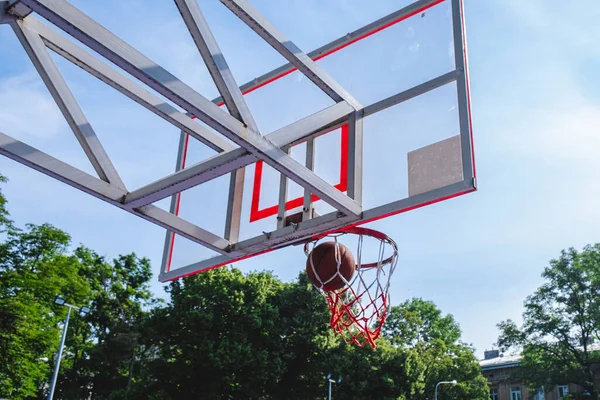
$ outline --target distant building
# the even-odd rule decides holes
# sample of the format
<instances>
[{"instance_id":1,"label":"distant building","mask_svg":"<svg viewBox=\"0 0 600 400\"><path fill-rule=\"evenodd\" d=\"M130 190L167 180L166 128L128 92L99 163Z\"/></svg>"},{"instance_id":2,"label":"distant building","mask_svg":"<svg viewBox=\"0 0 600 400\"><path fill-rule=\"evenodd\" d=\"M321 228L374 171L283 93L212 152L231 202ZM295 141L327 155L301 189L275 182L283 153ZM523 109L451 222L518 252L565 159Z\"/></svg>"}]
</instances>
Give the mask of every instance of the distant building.
<instances>
[{"instance_id":1,"label":"distant building","mask_svg":"<svg viewBox=\"0 0 600 400\"><path fill-rule=\"evenodd\" d=\"M524 383L512 381L510 378L511 373L520 367L521 355L515 355L505 356L499 353L498 349L484 352L484 359L480 361L480 364L483 376L488 380L488 384L490 388L490 400L558 400L570 393L580 393L584 390L577 385L566 383L555 386L551 392L544 393L543 387L532 393Z\"/></svg>"}]
</instances>

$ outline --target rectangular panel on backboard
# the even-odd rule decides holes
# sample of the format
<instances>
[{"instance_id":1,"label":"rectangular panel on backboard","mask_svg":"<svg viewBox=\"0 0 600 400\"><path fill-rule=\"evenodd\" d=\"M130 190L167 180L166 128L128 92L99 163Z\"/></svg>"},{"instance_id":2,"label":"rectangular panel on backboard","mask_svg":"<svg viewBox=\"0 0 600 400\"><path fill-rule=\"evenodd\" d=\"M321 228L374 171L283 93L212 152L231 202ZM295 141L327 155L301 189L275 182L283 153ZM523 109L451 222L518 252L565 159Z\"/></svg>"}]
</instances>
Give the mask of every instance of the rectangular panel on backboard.
<instances>
[{"instance_id":1,"label":"rectangular panel on backboard","mask_svg":"<svg viewBox=\"0 0 600 400\"><path fill-rule=\"evenodd\" d=\"M460 136L455 136L410 152L407 157L408 165L408 176L409 196L413 196L456 183L463 181L463 171L461 159Z\"/></svg>"}]
</instances>

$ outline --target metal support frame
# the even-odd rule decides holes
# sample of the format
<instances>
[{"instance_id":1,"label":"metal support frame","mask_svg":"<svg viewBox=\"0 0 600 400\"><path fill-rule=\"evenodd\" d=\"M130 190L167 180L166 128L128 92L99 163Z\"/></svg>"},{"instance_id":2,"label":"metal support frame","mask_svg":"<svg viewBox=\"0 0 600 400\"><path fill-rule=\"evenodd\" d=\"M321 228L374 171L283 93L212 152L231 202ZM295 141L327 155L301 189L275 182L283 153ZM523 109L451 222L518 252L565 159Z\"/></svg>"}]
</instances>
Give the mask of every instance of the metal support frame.
<instances>
[{"instance_id":1,"label":"metal support frame","mask_svg":"<svg viewBox=\"0 0 600 400\"><path fill-rule=\"evenodd\" d=\"M163 256L161 264L161 271L170 269L175 242L175 233L172 231L167 229L165 235L165 241L163 249ZM184 169L185 165L185 160L187 153L188 142L189 138L188 134L182 131L180 137L178 148L178 152L175 170L178 171ZM181 198L181 193L177 193L171 196L170 203L169 212L174 215L178 215Z\"/></svg>"},{"instance_id":2,"label":"metal support frame","mask_svg":"<svg viewBox=\"0 0 600 400\"><path fill-rule=\"evenodd\" d=\"M348 214L358 216L362 210L358 204L344 194L334 189L325 181L288 156L258 133L226 112L179 80L169 72L148 58L69 3L64 0L21 0L24 4L43 17L91 48L177 105L198 118L221 134L280 172L286 175L304 187L308 187L337 209Z\"/></svg>"},{"instance_id":3,"label":"metal support frame","mask_svg":"<svg viewBox=\"0 0 600 400\"><path fill-rule=\"evenodd\" d=\"M0 154L47 175L100 199L132 213L158 225L171 230L197 243L201 244L222 254L227 254L230 242L153 205L146 206L133 210L120 203L126 191L88 174L11 137L0 132Z\"/></svg>"},{"instance_id":4,"label":"metal support frame","mask_svg":"<svg viewBox=\"0 0 600 400\"><path fill-rule=\"evenodd\" d=\"M10 23L94 167L98 177L92 176L0 132L0 153L23 164L167 229L164 258L159 280L166 281L309 239L316 235L371 221L475 190L475 175L471 134L468 77L462 0L420 0L306 54L291 42L245 0L219 0L285 58L290 62L240 87L236 83L196 0L174 0L177 7L220 94L219 98L210 101L64 0L0 0L0 23ZM451 82L456 82L458 98L464 181L368 210L362 210L362 119ZM314 62L340 48L445 1L451 1L455 57L455 70L380 101L364 107ZM128 191L46 49L50 49L181 130L180 148L176 172L143 187ZM333 100L335 104L265 136L261 135L242 95L297 69ZM277 229L267 234L240 241L239 235L244 168L261 159L282 175ZM181 191L230 173L229 206L223 238L176 216ZM346 195L314 174L314 136L345 124L349 124L348 184ZM219 253L219 256L170 271L169 263L175 233ZM285 207L288 178L305 189L302 222L285 227ZM217 155L184 169L182 156L190 136L216 151ZM167 103L154 94L36 18L41 16L171 102ZM316 217L312 215L312 195L318 196L335 208L336 212ZM288 156L289 146L307 140L307 152L305 166ZM170 213L151 204L172 195ZM193 119L198 119L214 129L216 134Z\"/></svg>"},{"instance_id":5,"label":"metal support frame","mask_svg":"<svg viewBox=\"0 0 600 400\"><path fill-rule=\"evenodd\" d=\"M354 112L350 118L349 125L348 162L348 185L347 192L350 197L354 199L360 204L362 203L362 167L363 145L363 112Z\"/></svg>"}]
</instances>

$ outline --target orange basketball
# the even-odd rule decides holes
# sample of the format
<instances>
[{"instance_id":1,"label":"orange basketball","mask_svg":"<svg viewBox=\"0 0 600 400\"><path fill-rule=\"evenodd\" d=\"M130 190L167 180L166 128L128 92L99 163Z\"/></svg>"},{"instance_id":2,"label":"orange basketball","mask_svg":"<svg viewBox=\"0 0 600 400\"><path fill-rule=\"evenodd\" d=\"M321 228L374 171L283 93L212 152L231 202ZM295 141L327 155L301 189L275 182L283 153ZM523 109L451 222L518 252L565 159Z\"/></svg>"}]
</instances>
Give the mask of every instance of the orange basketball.
<instances>
[{"instance_id":1,"label":"orange basketball","mask_svg":"<svg viewBox=\"0 0 600 400\"><path fill-rule=\"evenodd\" d=\"M320 287L324 284L323 289L327 291L331 291L343 288L346 285L340 274L348 281L350 281L355 271L356 266L354 258L350 250L344 245L337 243L340 261L339 274L338 272L335 249L336 243L332 241L330 242L323 242L315 247L308 256L306 266L306 270L308 277L315 286ZM314 266L314 271L311 263L311 256Z\"/></svg>"}]
</instances>

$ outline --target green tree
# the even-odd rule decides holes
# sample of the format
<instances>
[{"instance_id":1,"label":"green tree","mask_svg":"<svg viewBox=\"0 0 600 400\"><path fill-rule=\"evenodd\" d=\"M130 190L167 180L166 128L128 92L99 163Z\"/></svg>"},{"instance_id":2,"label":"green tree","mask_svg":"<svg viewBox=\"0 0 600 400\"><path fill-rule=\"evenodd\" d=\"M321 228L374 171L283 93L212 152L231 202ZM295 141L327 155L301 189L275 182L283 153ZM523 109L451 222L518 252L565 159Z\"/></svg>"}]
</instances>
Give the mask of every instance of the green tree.
<instances>
[{"instance_id":1,"label":"green tree","mask_svg":"<svg viewBox=\"0 0 600 400\"><path fill-rule=\"evenodd\" d=\"M74 267L78 260L66 252L71 238L65 233L49 225L27 225L24 231L12 228L8 231L6 241L0 245L0 353L2 361L0 365L0 395L15 399L36 396L41 385L47 381L54 352L59 340L58 326L64 317L65 309L52 304L56 294L61 293L68 301L75 302L86 298L90 292L85 278L79 275ZM49 358L48 362L40 361L44 358Z\"/></svg>"},{"instance_id":2,"label":"green tree","mask_svg":"<svg viewBox=\"0 0 600 400\"><path fill-rule=\"evenodd\" d=\"M315 289L305 273L301 273L296 282L285 284L274 300L279 312L277 318L275 334L279 335L281 341L278 345L279 356L282 360L278 378L269 388L270 398L277 399L316 399L326 394L326 373L343 373L340 367L344 362L346 346L332 331L329 325L330 313L323 298Z\"/></svg>"},{"instance_id":3,"label":"green tree","mask_svg":"<svg viewBox=\"0 0 600 400\"><path fill-rule=\"evenodd\" d=\"M142 343L145 350L141 378L135 386L135 398L260 399L316 399L326 395L326 374L339 372L347 348L329 328L329 312L323 299L312 287L304 273L297 282L283 283L268 272L242 274L239 270L224 267L171 283L169 290L171 297L168 306L155 309L144 330L145 334Z\"/></svg>"},{"instance_id":4,"label":"green tree","mask_svg":"<svg viewBox=\"0 0 600 400\"><path fill-rule=\"evenodd\" d=\"M452 315L443 316L441 310L432 302L423 300L418 298L414 298L391 308L390 312L385 325L382 329L383 334L392 344L404 347L413 347L420 343L431 343L438 340L448 344L457 343L460 338L461 334L460 328L454 319Z\"/></svg>"},{"instance_id":5,"label":"green tree","mask_svg":"<svg viewBox=\"0 0 600 400\"><path fill-rule=\"evenodd\" d=\"M480 368L471 347L460 341L461 332L458 324L451 315L443 315L434 303L417 298L414 298L392 308L383 330L384 337L394 346L404 351L400 358L404 364L403 374L400 378L405 384L399 397L409 399L427 399L432 397L436 383L443 380L457 379L458 385L452 387L444 387L445 398L460 399L489 399L488 384L481 374Z\"/></svg>"},{"instance_id":6,"label":"green tree","mask_svg":"<svg viewBox=\"0 0 600 400\"><path fill-rule=\"evenodd\" d=\"M52 304L58 292L72 304L93 306L88 316L71 319L57 390L58 397L68 399L91 398L104 399L170 399L177 398L220 399L290 399L325 398L327 390L326 374L331 373L344 381L334 389L338 398L369 399L424 399L430 397L437 381L452 376L462 383L446 393L454 398L487 398L486 386L470 348L460 342L460 329L452 317L443 315L432 303L415 299L393 308L376 350L345 345L329 326L329 311L324 301L302 272L296 282L284 283L268 272L243 274L237 269L221 268L174 282L169 285L170 301L159 308L149 289L151 275L149 261L131 254L109 261L83 246L70 250L71 239L68 234L49 225L28 225L22 230L14 227L6 210L6 200L0 192L0 224L6 240L0 246L0 375L0 395L17 399L44 396L66 308Z\"/></svg>"},{"instance_id":7,"label":"green tree","mask_svg":"<svg viewBox=\"0 0 600 400\"><path fill-rule=\"evenodd\" d=\"M374 399L391 400L410 398L404 395L410 391L410 386L406 380L408 371L406 363L408 353L404 348L393 346L387 339L383 338L377 341L377 348L373 349L369 346L359 347L345 345L338 348L336 353L336 372L335 377L339 376L344 380L333 388L336 398L348 398L360 400Z\"/></svg>"},{"instance_id":8,"label":"green tree","mask_svg":"<svg viewBox=\"0 0 600 400\"><path fill-rule=\"evenodd\" d=\"M580 252L572 248L561 252L559 259L551 260L541 276L547 281L525 300L522 326L518 327L514 321L508 320L502 322L498 325L501 332L498 342L499 347L504 351L513 350L522 351L523 356L519 376L533 388L544 386L550 387L558 384L573 383L581 386L589 393L589 397L596 399L600 393L600 388L594 380L595 369L600 361L600 353L595 346L591 346L600 336L600 243L592 246L587 246Z\"/></svg>"},{"instance_id":9,"label":"green tree","mask_svg":"<svg viewBox=\"0 0 600 400\"><path fill-rule=\"evenodd\" d=\"M139 336L141 323L145 316L145 307L150 307L154 301L148 288L151 275L149 262L132 254L120 257L110 263L83 245L70 252L71 239L68 234L48 224L26 225L24 229L18 229L11 223L6 207L6 200L0 191L0 225L6 237L0 245L0 361L0 396L15 399L43 397L49 380L64 318L68 309L54 304L55 295L60 294L72 305L92 305L92 311L85 317L72 316L70 323L57 386L57 397L69 399L92 398L108 398L114 393L125 393L133 378L132 372L138 348L135 339Z\"/></svg>"},{"instance_id":10,"label":"green tree","mask_svg":"<svg viewBox=\"0 0 600 400\"><path fill-rule=\"evenodd\" d=\"M12 227L12 223L9 212L7 208L7 200L0 188L0 233L6 232L6 230ZM8 181L4 176L0 175L0 183L4 183Z\"/></svg>"},{"instance_id":11,"label":"green tree","mask_svg":"<svg viewBox=\"0 0 600 400\"><path fill-rule=\"evenodd\" d=\"M282 289L284 285L269 273L257 273L244 276L239 270L224 268L214 270L173 282L169 288L171 302L167 307L156 309L152 318L145 330L147 334L142 343L155 358L150 360L146 372L149 379L138 386L138 397L143 398L192 398L199 399L262 398L277 379L283 363L279 356L284 338L278 335L276 325L279 313L277 306L273 300Z\"/></svg>"},{"instance_id":12,"label":"green tree","mask_svg":"<svg viewBox=\"0 0 600 400\"><path fill-rule=\"evenodd\" d=\"M95 399L104 399L126 395L134 378L134 366L139 350L138 339L142 334L141 325L147 311L155 302L149 288L149 283L152 276L149 261L132 254L121 256L109 263L102 257L87 248L79 247L74 253L78 260L79 275L85 278L91 289L86 303L92 306L91 312L83 319L78 319L69 329L68 342L70 364L62 374L57 386L57 393L66 398L79 399L91 396Z\"/></svg>"},{"instance_id":13,"label":"green tree","mask_svg":"<svg viewBox=\"0 0 600 400\"><path fill-rule=\"evenodd\" d=\"M172 298L166 306L155 309L145 324L141 347L138 377L130 398L170 399L174 398L249 399L315 399L327 397L327 373L344 380L333 388L338 398L369 399L431 399L436 381L453 377L461 382L456 388L444 388L447 399L486 399L490 396L472 349L460 342L460 329L451 316L445 316L431 303L416 299L393 308L384 338L379 339L377 349L347 345L329 328L329 313L324 300L312 287L303 273L295 283L282 283L269 273L253 273L245 275L236 269L220 268L174 282L168 287Z\"/></svg>"}]
</instances>

